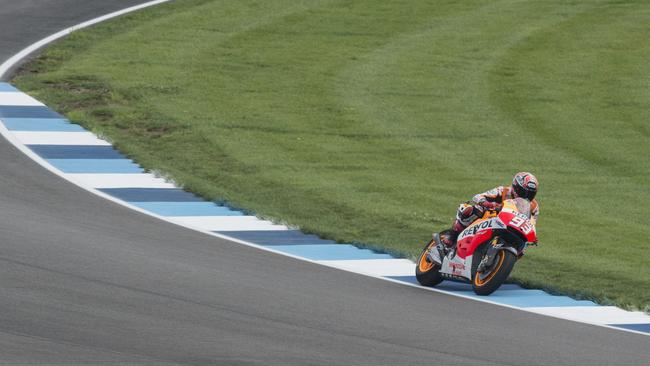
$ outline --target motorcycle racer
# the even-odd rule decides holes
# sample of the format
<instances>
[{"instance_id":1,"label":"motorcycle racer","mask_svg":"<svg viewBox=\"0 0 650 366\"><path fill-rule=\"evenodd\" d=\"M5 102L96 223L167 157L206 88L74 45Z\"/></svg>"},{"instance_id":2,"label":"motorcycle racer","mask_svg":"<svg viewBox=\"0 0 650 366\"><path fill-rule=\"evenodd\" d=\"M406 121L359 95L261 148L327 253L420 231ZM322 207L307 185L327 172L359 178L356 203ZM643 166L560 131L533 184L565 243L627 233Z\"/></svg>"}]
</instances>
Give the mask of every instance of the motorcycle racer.
<instances>
[{"instance_id":1,"label":"motorcycle racer","mask_svg":"<svg viewBox=\"0 0 650 366\"><path fill-rule=\"evenodd\" d=\"M476 220L482 217L486 210L491 210L500 209L504 200L521 197L531 202L531 216L530 221L535 224L539 214L539 206L535 198L538 188L538 182L536 177L532 174L528 172L519 172L514 177L511 186L499 186L482 193L475 195L472 200L461 204L458 209L455 221L453 223L451 229L440 232L440 241L446 248L439 248L440 253L432 253L432 260L440 265L441 260L440 257L454 247L459 234ZM431 252L439 252L435 250Z\"/></svg>"}]
</instances>

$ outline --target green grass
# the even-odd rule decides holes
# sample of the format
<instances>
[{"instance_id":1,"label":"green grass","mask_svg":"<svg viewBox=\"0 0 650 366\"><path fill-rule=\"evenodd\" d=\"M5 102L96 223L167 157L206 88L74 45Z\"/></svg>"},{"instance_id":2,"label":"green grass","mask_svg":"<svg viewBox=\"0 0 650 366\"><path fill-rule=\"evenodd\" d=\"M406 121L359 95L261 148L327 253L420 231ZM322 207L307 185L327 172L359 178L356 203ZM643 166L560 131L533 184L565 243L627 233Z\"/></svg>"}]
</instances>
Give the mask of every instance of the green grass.
<instances>
[{"instance_id":1,"label":"green grass","mask_svg":"<svg viewBox=\"0 0 650 366\"><path fill-rule=\"evenodd\" d=\"M541 215L538 227L541 247L532 250L516 266L514 278L525 285L640 309L650 306L650 227L647 222L650 192L650 155L648 114L650 106L650 2L642 1L484 1L298 1L294 0L234 1L186 0L140 12L70 36L25 67L14 83L93 131L114 141L117 147L148 168L169 175L185 187L211 200L221 201L341 242L354 242L406 256L415 256L432 232L449 226L458 203L478 192L508 182L516 171L530 170L539 177Z\"/></svg>"}]
</instances>

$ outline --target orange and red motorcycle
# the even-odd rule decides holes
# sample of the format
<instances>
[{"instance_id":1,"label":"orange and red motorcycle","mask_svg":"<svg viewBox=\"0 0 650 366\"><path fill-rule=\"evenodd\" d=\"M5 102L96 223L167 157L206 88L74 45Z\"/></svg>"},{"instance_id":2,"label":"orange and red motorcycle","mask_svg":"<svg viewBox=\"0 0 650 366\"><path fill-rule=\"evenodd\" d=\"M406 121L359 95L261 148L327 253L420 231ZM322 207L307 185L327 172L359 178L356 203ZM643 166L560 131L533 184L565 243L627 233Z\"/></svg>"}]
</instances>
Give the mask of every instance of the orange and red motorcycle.
<instances>
[{"instance_id":1,"label":"orange and red motorcycle","mask_svg":"<svg viewBox=\"0 0 650 366\"><path fill-rule=\"evenodd\" d=\"M479 295L488 295L496 291L508 277L512 270L516 261L523 256L527 247L531 245L537 245L537 237L534 223L531 220L531 211L530 202L522 198L504 200L501 210L487 210L482 218L475 221L458 235L456 246L447 252L440 252L441 264L437 264L432 258L433 251L442 251L444 246L440 241L440 237L444 232L435 234L433 240L427 244L418 259L416 266L416 277L419 283L425 286L434 286L446 279L471 283L475 293Z\"/></svg>"}]
</instances>

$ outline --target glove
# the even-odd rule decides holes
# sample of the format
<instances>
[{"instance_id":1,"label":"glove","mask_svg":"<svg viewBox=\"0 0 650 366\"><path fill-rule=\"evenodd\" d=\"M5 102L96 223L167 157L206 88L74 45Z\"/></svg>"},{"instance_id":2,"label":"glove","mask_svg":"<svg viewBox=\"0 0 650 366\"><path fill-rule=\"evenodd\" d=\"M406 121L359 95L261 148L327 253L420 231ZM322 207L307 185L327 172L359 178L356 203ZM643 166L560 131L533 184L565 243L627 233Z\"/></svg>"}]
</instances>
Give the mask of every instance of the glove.
<instances>
[{"instance_id":1,"label":"glove","mask_svg":"<svg viewBox=\"0 0 650 366\"><path fill-rule=\"evenodd\" d=\"M494 202L484 201L480 203L481 206L487 209L491 210L495 210L500 208L501 206L501 204Z\"/></svg>"}]
</instances>

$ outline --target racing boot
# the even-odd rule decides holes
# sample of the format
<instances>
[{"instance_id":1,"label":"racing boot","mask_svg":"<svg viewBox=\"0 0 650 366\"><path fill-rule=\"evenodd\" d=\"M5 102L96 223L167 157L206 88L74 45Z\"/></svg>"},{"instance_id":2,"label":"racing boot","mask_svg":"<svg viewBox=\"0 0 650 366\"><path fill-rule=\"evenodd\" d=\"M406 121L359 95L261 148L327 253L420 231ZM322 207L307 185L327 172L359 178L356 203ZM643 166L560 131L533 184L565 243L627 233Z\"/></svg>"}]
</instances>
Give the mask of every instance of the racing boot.
<instances>
[{"instance_id":1,"label":"racing boot","mask_svg":"<svg viewBox=\"0 0 650 366\"><path fill-rule=\"evenodd\" d=\"M451 249L455 248L458 235L467 227L458 219L454 221L451 229L444 230L440 234L440 241L444 244L447 249Z\"/></svg>"},{"instance_id":2,"label":"racing boot","mask_svg":"<svg viewBox=\"0 0 650 366\"><path fill-rule=\"evenodd\" d=\"M442 262L442 257L444 257L444 253L440 250L442 249L439 244L435 246L431 246L427 254L426 258L427 262L436 264L437 266L441 266ZM438 234L433 234L436 235Z\"/></svg>"},{"instance_id":3,"label":"racing boot","mask_svg":"<svg viewBox=\"0 0 650 366\"><path fill-rule=\"evenodd\" d=\"M440 240L444 247L444 252L449 258L453 258L455 254L456 246L458 237L460 232L466 228L459 220L456 220L452 226L452 228L444 231L440 233Z\"/></svg>"},{"instance_id":4,"label":"racing boot","mask_svg":"<svg viewBox=\"0 0 650 366\"><path fill-rule=\"evenodd\" d=\"M429 249L428 253L426 254L426 258L427 262L437 264L435 265L441 266L442 262L442 258L446 255L445 248L444 250L445 245L441 242L439 233L433 233L433 240L437 245L432 245Z\"/></svg>"},{"instance_id":5,"label":"racing boot","mask_svg":"<svg viewBox=\"0 0 650 366\"><path fill-rule=\"evenodd\" d=\"M431 247L427 256L427 260L440 266L442 263L442 258L446 256L451 251L453 251L453 247L455 244L455 240L459 234L454 231L449 229L438 233L433 233L433 239L436 243L436 245Z\"/></svg>"},{"instance_id":6,"label":"racing boot","mask_svg":"<svg viewBox=\"0 0 650 366\"><path fill-rule=\"evenodd\" d=\"M440 233L440 241L444 246L445 252L447 252L455 246L457 237L458 237L458 233L452 230L446 230Z\"/></svg>"}]
</instances>

